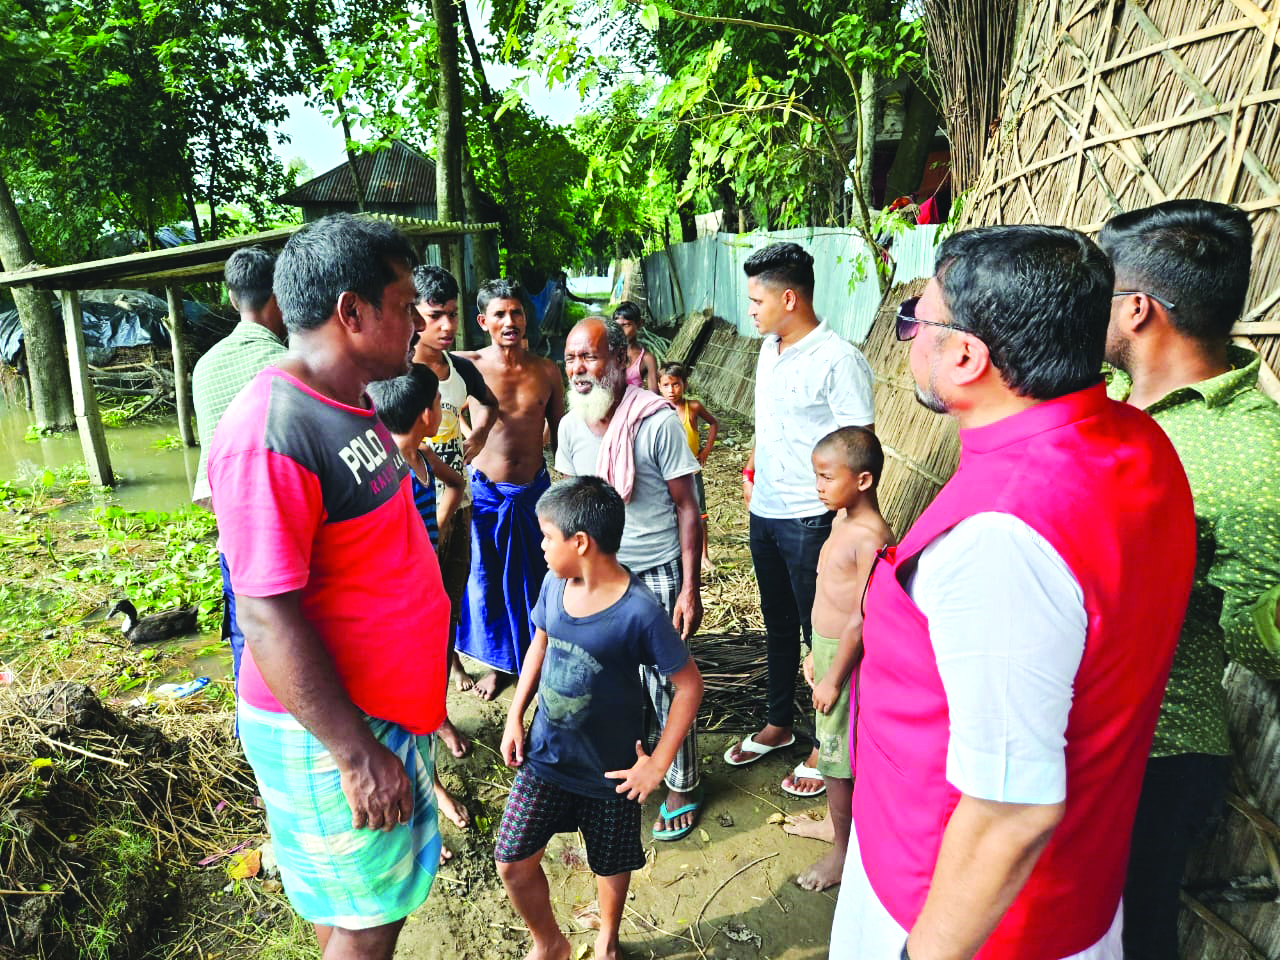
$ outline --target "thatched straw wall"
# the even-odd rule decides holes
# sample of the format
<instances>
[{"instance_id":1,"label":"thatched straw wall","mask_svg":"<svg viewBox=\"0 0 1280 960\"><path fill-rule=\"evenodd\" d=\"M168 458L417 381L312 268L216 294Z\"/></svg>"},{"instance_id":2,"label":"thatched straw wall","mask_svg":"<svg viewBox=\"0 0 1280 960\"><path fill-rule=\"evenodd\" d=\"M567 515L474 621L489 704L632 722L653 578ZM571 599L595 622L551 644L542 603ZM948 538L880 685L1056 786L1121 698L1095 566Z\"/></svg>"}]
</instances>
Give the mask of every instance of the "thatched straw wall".
<instances>
[{"instance_id":1,"label":"thatched straw wall","mask_svg":"<svg viewBox=\"0 0 1280 960\"><path fill-rule=\"evenodd\" d=\"M733 327L719 317L704 317L699 323L696 319L683 325L681 332L673 343L669 356L677 357L677 346L688 351L682 361L692 365L690 391L707 401L713 410L727 409L748 418L754 416L754 375L761 340L739 336ZM685 336L685 328L699 327L695 335ZM700 343L702 347L695 353L690 351ZM704 326L711 326L709 337L705 332ZM703 316L695 313L690 319Z\"/></svg>"},{"instance_id":2,"label":"thatched straw wall","mask_svg":"<svg viewBox=\"0 0 1280 960\"><path fill-rule=\"evenodd\" d=\"M966 207L966 224L1063 223L1094 233L1113 215L1172 198L1199 197L1234 203L1250 212L1255 234L1253 277L1241 336L1252 337L1273 370L1280 356L1280 248L1276 241L1280 218L1280 15L1276 0L1234 0L1218 3L1154 0L1140 4L1115 0L1040 0L1027 6L1003 101L1001 127L989 144L982 172ZM1268 369L1264 389L1280 397L1280 383Z\"/></svg>"}]
</instances>

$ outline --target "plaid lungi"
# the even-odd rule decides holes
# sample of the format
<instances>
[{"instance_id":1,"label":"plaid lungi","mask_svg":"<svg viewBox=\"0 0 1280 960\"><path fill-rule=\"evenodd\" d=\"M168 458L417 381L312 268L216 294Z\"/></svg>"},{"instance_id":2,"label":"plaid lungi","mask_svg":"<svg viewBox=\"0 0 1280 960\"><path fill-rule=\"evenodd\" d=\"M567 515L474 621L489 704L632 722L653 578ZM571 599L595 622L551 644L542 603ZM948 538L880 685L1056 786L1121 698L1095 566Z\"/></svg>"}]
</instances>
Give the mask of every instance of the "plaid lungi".
<instances>
[{"instance_id":1,"label":"plaid lungi","mask_svg":"<svg viewBox=\"0 0 1280 960\"><path fill-rule=\"evenodd\" d=\"M332 754L290 714L260 710L242 701L238 703L239 732L246 757L253 768L267 814L274 852L288 898L299 915L309 922L352 930L383 925L404 918L426 899L437 871L441 847L433 785L433 735L416 736L390 721L365 718L374 736L403 762L414 793L413 818L389 831L351 828L352 811L341 789L339 772Z\"/></svg>"}]
</instances>

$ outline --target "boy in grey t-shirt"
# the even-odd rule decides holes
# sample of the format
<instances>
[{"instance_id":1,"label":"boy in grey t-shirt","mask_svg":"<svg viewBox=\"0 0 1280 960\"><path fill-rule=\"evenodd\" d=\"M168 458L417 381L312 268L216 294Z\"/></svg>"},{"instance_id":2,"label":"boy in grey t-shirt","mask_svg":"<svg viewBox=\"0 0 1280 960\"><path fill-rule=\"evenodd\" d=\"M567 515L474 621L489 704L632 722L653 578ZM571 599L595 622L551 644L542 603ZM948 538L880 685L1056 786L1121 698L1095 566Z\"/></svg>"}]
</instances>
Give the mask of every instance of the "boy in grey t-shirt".
<instances>
[{"instance_id":1,"label":"boy in grey t-shirt","mask_svg":"<svg viewBox=\"0 0 1280 960\"><path fill-rule=\"evenodd\" d=\"M601 923L595 955L616 955L619 928L631 872L646 862L640 839L641 802L659 786L696 714L703 690L700 673L667 616L650 591L616 560L625 517L622 499L606 482L592 475L563 481L546 492L536 506L549 572L532 615L536 631L523 664L502 738L501 751L507 765L519 768L500 827L494 858L510 899L528 925L538 953L549 956L568 954L569 944L555 921L540 860L547 843L554 833L582 830L590 866L596 875ZM675 691L665 728L649 756L642 741L645 692L638 667L652 665L669 679ZM523 715L536 690L539 707L526 747Z\"/></svg>"}]
</instances>

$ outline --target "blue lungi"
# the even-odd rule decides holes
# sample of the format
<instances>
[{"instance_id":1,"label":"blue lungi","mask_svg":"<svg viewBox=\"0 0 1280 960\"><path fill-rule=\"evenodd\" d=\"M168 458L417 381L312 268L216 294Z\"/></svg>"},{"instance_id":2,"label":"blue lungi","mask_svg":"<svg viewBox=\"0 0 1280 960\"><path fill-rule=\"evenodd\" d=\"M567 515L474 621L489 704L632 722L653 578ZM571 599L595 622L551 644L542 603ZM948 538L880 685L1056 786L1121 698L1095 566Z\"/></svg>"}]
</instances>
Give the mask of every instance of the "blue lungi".
<instances>
[{"instance_id":1,"label":"blue lungi","mask_svg":"<svg viewBox=\"0 0 1280 960\"><path fill-rule=\"evenodd\" d=\"M471 569L461 608L457 645L459 651L498 671L518 673L533 632L530 615L536 602L547 567L541 548L542 537L535 510L538 499L550 486L550 475L544 467L528 485L495 482L473 467L469 469L472 497Z\"/></svg>"}]
</instances>

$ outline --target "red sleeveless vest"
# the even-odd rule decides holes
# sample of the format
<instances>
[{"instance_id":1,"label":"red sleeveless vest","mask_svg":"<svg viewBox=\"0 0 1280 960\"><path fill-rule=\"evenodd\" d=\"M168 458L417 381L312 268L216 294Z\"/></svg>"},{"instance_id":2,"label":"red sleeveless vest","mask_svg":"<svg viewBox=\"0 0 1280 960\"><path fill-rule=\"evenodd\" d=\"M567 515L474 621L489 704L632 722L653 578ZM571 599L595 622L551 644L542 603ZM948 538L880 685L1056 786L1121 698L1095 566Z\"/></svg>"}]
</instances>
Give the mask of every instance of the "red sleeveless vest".
<instances>
[{"instance_id":1,"label":"red sleeveless vest","mask_svg":"<svg viewBox=\"0 0 1280 960\"><path fill-rule=\"evenodd\" d=\"M947 699L937 671L926 619L901 587L897 567L967 516L993 511L1017 516L1044 537L1059 553L1082 587L1089 626L1066 730L1067 795L1064 815L1024 887L977 956L986 960L1055 960L1083 950L1101 937L1113 921L1123 887L1132 824L1149 747L1193 577L1195 533L1191 494L1177 455L1161 429L1145 413L1107 399L1101 384L1037 406L988 426L962 431L960 467L891 555L877 565L868 591L855 720L856 773L853 810L864 867L874 891L896 921L910 930L926 899L942 836L960 794L944 778L949 729Z\"/></svg>"}]
</instances>

